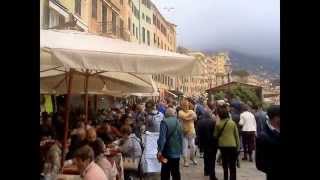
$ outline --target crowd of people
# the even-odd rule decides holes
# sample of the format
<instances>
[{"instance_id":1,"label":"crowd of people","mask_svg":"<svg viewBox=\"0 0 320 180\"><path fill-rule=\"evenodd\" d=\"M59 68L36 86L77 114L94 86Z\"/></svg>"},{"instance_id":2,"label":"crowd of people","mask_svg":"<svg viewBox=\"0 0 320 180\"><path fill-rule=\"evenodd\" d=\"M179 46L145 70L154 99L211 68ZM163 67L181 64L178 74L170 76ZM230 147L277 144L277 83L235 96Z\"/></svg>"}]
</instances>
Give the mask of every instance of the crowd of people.
<instances>
[{"instance_id":1,"label":"crowd of people","mask_svg":"<svg viewBox=\"0 0 320 180\"><path fill-rule=\"evenodd\" d=\"M280 138L280 106L273 106L266 112L257 106L251 107L241 102L224 100L212 101L206 101L201 98L196 99L190 98L177 101L171 98L156 103L152 100L142 103L118 105L99 110L96 115L89 115L87 122L82 111L75 111L71 113L68 135L68 145L64 158L62 152L62 140L64 136L63 109L54 114L42 113L40 128L41 146L40 165L43 179L49 179L58 175L62 171L61 163L64 159L64 166L75 165L84 180L103 180L116 179L116 173L112 164L105 156L106 148L110 147L114 148L126 158L141 158L143 151L142 134L147 131L159 133L157 158L161 164L161 180L169 180L171 175L173 180L180 180L180 158L183 157L183 166L197 165L196 156L198 149L204 160L204 175L209 176L209 180L216 180L215 167L217 161L222 163L224 174L224 180L236 180L237 165L240 169L240 152L243 151L242 160L253 162L253 152L256 152L255 161L258 169L266 173L268 179L278 179L278 158L271 154L279 150ZM133 178L132 172L125 170L124 174L125 180ZM116 147L114 142L118 142Z\"/></svg>"}]
</instances>

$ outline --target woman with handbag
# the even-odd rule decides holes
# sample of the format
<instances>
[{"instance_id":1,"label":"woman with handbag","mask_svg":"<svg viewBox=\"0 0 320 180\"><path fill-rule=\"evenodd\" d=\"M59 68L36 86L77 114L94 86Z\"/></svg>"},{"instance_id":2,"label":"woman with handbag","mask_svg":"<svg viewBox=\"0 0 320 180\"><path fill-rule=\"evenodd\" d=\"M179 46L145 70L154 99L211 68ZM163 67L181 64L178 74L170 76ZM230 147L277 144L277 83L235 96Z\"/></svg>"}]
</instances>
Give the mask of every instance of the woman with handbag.
<instances>
[{"instance_id":1,"label":"woman with handbag","mask_svg":"<svg viewBox=\"0 0 320 180\"><path fill-rule=\"evenodd\" d=\"M119 149L123 155L124 157L123 161L124 171L125 180L130 179L131 179L131 175L135 173L140 173L139 170L142 153L142 149L140 140L132 131L131 127L127 125L125 125L121 127L120 131L123 135L123 137L120 142Z\"/></svg>"},{"instance_id":2,"label":"woman with handbag","mask_svg":"<svg viewBox=\"0 0 320 180\"><path fill-rule=\"evenodd\" d=\"M221 152L223 169L224 171L224 180L228 180L229 174L229 170L230 172L230 180L236 180L236 164L239 148L240 150L240 143L237 125L234 121L230 120L230 118L227 105L222 105L217 108L217 113L220 119L220 123L215 126L214 135L218 144L218 146Z\"/></svg>"}]
</instances>

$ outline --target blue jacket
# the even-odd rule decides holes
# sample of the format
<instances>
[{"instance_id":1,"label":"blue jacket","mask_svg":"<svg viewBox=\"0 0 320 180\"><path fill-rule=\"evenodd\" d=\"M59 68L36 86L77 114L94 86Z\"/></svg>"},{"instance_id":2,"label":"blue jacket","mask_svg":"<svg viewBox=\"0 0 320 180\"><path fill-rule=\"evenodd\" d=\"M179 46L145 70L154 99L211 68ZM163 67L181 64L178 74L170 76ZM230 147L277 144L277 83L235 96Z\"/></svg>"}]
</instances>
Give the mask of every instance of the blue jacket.
<instances>
[{"instance_id":1,"label":"blue jacket","mask_svg":"<svg viewBox=\"0 0 320 180\"><path fill-rule=\"evenodd\" d=\"M158 152L161 152L164 157L171 158L179 158L182 154L182 129L180 124L177 118L175 117L168 117L161 121L159 138L157 142L158 144ZM172 134L171 137L170 136L169 138L170 134Z\"/></svg>"}]
</instances>

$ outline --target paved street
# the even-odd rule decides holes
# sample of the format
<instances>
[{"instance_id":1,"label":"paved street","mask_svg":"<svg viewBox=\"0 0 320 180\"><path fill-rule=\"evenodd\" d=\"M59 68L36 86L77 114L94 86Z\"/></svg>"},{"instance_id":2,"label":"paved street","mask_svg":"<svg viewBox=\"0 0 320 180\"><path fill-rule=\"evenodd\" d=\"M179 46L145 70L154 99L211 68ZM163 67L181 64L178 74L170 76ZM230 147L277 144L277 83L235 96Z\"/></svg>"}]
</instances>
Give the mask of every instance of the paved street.
<instances>
[{"instance_id":1,"label":"paved street","mask_svg":"<svg viewBox=\"0 0 320 180\"><path fill-rule=\"evenodd\" d=\"M246 161L242 161L241 164L241 168L237 168L237 180L264 180L266 179L265 174L257 170L254 163L251 163ZM192 166L187 167L183 167L182 162L181 160L181 167L180 165L182 176L182 180L207 180L210 178L203 176L203 159L198 157L198 165L196 166L190 165ZM217 177L219 180L223 180L223 171L222 166L218 165L216 167L216 173ZM157 175L153 175L148 177L147 179L150 180L159 180L160 178L158 173Z\"/></svg>"}]
</instances>

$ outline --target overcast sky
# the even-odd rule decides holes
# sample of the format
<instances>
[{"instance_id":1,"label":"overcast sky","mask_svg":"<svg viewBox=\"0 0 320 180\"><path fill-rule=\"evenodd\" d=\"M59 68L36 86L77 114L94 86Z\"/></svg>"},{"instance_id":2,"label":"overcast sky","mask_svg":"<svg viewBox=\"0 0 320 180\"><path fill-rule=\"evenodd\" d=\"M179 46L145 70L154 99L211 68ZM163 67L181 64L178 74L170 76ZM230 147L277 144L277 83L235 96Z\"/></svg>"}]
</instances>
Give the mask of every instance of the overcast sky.
<instances>
[{"instance_id":1,"label":"overcast sky","mask_svg":"<svg viewBox=\"0 0 320 180\"><path fill-rule=\"evenodd\" d=\"M177 34L178 44L194 50L208 50L231 49L255 55L261 55L275 59L279 59L280 51L280 0L152 0L157 6L163 15L170 21L178 25L177 30Z\"/></svg>"}]
</instances>

